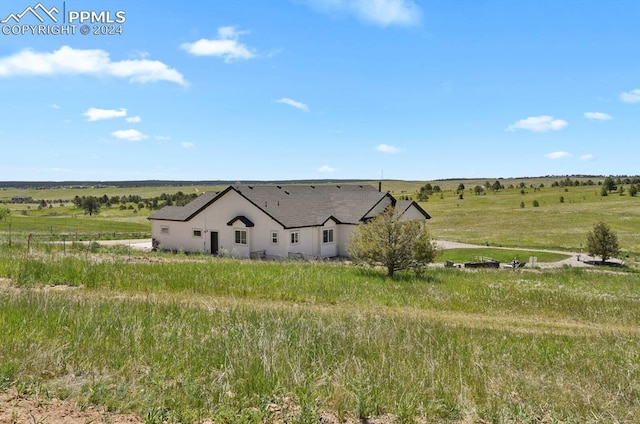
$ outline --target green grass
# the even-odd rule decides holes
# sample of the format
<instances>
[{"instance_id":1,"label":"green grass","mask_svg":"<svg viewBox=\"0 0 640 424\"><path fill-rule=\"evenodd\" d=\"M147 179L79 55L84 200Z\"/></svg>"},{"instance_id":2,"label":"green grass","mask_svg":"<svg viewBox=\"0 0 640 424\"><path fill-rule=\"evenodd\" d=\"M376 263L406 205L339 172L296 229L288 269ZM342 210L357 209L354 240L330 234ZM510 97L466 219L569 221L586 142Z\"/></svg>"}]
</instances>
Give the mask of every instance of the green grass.
<instances>
[{"instance_id":1,"label":"green grass","mask_svg":"<svg viewBox=\"0 0 640 424\"><path fill-rule=\"evenodd\" d=\"M25 258L23 252L5 249L0 257L0 276L12 279L0 292L0 387L14 386L27 395L72 397L82 405L102 404L112 411L127 411L151 419L187 422L207 417L219 422L275 422L268 405L294 403L298 408L287 422L317 422L321 411L332 411L337 417L370 417L390 413L410 423L415 418L441 422L481 419L494 422L638 422L640 411L640 274L631 270L620 272L574 269L520 271L431 269L422 279L406 273L391 281L377 271L344 265L239 261L193 256L145 255L131 258L107 253L80 257L42 252Z\"/></svg>"},{"instance_id":2,"label":"green grass","mask_svg":"<svg viewBox=\"0 0 640 424\"><path fill-rule=\"evenodd\" d=\"M599 221L605 221L618 236L621 249L628 255L640 256L640 239L637 235L637 230L640 226L640 197L621 196L614 194L601 198L598 186L581 187L557 188L545 187L536 192L528 188L523 196L518 188L477 196L467 190L462 201L455 192L444 192L442 197L435 195L420 205L433 216L428 225L434 237L438 239L501 247L518 247L555 250L579 251L586 246L586 234ZM540 207L532 207L533 200L538 200ZM520 207L521 202L525 202L525 208ZM559 200L562 195L564 203Z\"/></svg>"},{"instance_id":3,"label":"green grass","mask_svg":"<svg viewBox=\"0 0 640 424\"><path fill-rule=\"evenodd\" d=\"M8 244L10 238L14 242L25 243L30 233L34 242L47 242L53 240L95 240L141 238L151 238L151 226L147 218L149 212L144 209L137 213L132 210L121 210L117 207L103 208L98 215L90 216L84 214L82 210L69 206L38 209L37 207L28 208L28 205L11 205L11 214L6 220L0 221L0 244ZM24 210L28 215L23 215Z\"/></svg>"},{"instance_id":4,"label":"green grass","mask_svg":"<svg viewBox=\"0 0 640 424\"><path fill-rule=\"evenodd\" d=\"M290 415L283 422L316 423L321 412L332 411L338 418L376 416L389 413L406 423L418 418L430 422L640 422L640 273L635 269L477 270L429 269L422 278L402 272L396 280L385 279L379 271L340 264L286 263L239 261L194 255L133 254L126 248L47 243L50 239L87 240L149 236L148 210L103 209L98 216L89 217L68 205L38 210L37 206L7 205L13 210L8 222L0 222L0 391L11 387L28 396L72 398L82 407L101 405L112 411L130 411L149 422L190 422L208 417L219 423L279 421L272 408L275 403ZM428 224L434 238L478 244L486 248L446 250L437 261L465 262L484 255L504 262L536 256L541 263L564 259L560 254L497 247L579 251L594 224L603 219L617 233L626 263L640 262L640 199L614 194L601 198L598 186L551 188L552 179L524 179L528 189L508 189L476 197L469 189L486 181L465 180L464 200L454 192L460 181L435 181L444 191L421 204L433 217ZM0 191L0 201L16 195L30 195L37 199L71 199L76 195L139 195L149 198L163 193L190 192L189 187L127 188ZM382 187L397 196L414 194L424 181L387 181ZM14 247L7 245L10 223ZM33 234L29 252L26 247L27 234ZM519 184L520 180L502 180L504 185Z\"/></svg>"}]
</instances>

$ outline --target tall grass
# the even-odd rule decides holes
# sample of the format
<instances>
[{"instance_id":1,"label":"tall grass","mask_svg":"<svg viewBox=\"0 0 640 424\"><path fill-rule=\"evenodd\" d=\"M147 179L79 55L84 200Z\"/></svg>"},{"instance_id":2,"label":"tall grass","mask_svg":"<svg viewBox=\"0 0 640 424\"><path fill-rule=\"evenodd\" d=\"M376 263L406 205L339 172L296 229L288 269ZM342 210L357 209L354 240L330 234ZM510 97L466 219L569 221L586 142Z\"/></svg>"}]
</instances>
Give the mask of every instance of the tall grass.
<instances>
[{"instance_id":1,"label":"tall grass","mask_svg":"<svg viewBox=\"0 0 640 424\"><path fill-rule=\"evenodd\" d=\"M520 418L533 419L547 414L557 420L583 422L607 420L630 421L640 419L640 370L638 337L614 332L596 336L526 333L457 326L422 318L418 315L398 316L384 311L349 309L314 311L291 307L264 308L258 303L245 303L234 307L199 306L163 299L109 299L26 292L16 296L2 295L4 306L0 312L4 344L0 351L3 362L16 371L7 378L19 381L22 392L62 392L86 405L97 403L114 410L132 411L142 416L156 410L178 421L190 421L202 417L240 416L253 409L255 423L267 419L269 405L289 398L316 418L321 410L335 411L338 416L356 416L362 418L390 413L436 420L456 420L473 417L503 422Z\"/></svg>"},{"instance_id":2,"label":"tall grass","mask_svg":"<svg viewBox=\"0 0 640 424\"><path fill-rule=\"evenodd\" d=\"M529 272L430 270L423 279L409 274L392 281L373 271L343 265L257 262L158 256L129 257L101 256L23 258L6 251L0 259L0 277L11 278L0 289L0 389L14 385L25 394L71 396L83 405L100 404L114 411L132 411L151 422L172 421L188 422L208 417L220 422L275 422L272 405L293 405L287 422L317 422L321 411L332 411L339 417L369 417L390 413L407 422L419 417L429 421L484 420L489 421L638 422L640 411L640 273L588 271L577 269ZM51 284L71 286L52 290Z\"/></svg>"},{"instance_id":3,"label":"tall grass","mask_svg":"<svg viewBox=\"0 0 640 424\"><path fill-rule=\"evenodd\" d=\"M567 268L556 271L515 272L500 270L476 272L433 268L423 279L406 273L396 280L385 279L378 271L344 264L324 264L242 261L206 257L173 261L151 255L140 261L127 262L109 257L55 257L0 258L0 274L11 278L20 287L41 287L47 285L83 286L89 289L115 291L121 293L161 293L190 294L300 303L360 305L366 307L379 305L471 313L510 314L514 312L557 318L568 317L601 323L623 323L640 325L639 292L640 274L634 271L597 273L587 270Z\"/></svg>"}]
</instances>

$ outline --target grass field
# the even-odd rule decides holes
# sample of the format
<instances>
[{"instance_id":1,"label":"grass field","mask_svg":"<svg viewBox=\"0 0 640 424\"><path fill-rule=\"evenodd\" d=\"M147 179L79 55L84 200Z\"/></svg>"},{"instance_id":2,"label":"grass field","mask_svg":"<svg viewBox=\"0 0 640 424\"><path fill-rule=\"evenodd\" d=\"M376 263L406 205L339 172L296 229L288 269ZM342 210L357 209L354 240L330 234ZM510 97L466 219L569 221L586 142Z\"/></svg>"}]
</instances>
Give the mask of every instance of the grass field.
<instances>
[{"instance_id":1,"label":"grass field","mask_svg":"<svg viewBox=\"0 0 640 424\"><path fill-rule=\"evenodd\" d=\"M149 255L132 258L109 253L87 256L37 255L25 258L22 252L5 249L0 260L0 276L7 278L0 289L0 389L13 386L26 396L73 398L85 407L102 404L112 411L132 412L150 422L189 422L209 417L216 422L273 422L273 405L290 405L288 422L316 423L321 413L329 412L340 418L363 418L392 414L400 422L473 422L637 422L640 418L640 274L633 271L617 272L566 268L552 271L479 271L432 269L422 279L409 274L390 281L378 272L344 265L239 261L202 257Z\"/></svg>"},{"instance_id":2,"label":"grass field","mask_svg":"<svg viewBox=\"0 0 640 424\"><path fill-rule=\"evenodd\" d=\"M385 422L640 423L640 274L636 266L640 261L640 199L616 194L600 197L599 186L551 187L552 179L527 180L525 194L514 188L477 196L468 189L485 183L466 180L463 199L454 191L460 181L431 182L444 189L421 204L434 218L427 223L435 239L481 244L483 248L446 250L437 261L465 262L484 255L504 262L536 255L540 263L562 260L566 255L532 250L579 251L592 225L603 219L617 233L627 268L490 270L472 271L432 268L420 277L406 273L391 281L377 271L344 264L238 261L197 255L137 254L124 247L85 246L77 243L49 244L50 240L76 241L149 236L148 209L108 207L90 218L68 203L46 207L9 204L11 216L0 224L0 390L12 388L22 397L71 399L83 409L98 405L112 412L132 412L147 423L193 422L211 418L215 423L315 423L328 413L337 420L377 417ZM70 199L77 195L158 195L171 187L118 189L66 189L0 192L0 199L22 194L49 200ZM382 186L397 196L413 195L424 182L394 181ZM20 422L37 422L33 415Z\"/></svg>"},{"instance_id":3,"label":"grass field","mask_svg":"<svg viewBox=\"0 0 640 424\"><path fill-rule=\"evenodd\" d=\"M640 262L640 238L637 230L640 226L640 198L614 193L605 197L600 196L600 186L550 187L553 183L563 179L559 177L512 179L499 180L506 187L525 184L524 195L519 188L509 188L480 195L473 194L473 186L485 184L486 180L462 180L432 181L443 189L443 193L434 193L427 202L420 203L433 217L428 224L434 238L490 246L562 250L578 252L584 247L587 232L599 221L605 221L618 235L624 259ZM120 210L117 206L102 210L97 217L84 216L81 210L54 204L51 209L38 210L33 206L27 211L28 216L21 215L28 206L8 204L12 212L8 221L0 221L0 243L7 240L10 223L13 230L25 235L31 232L44 236L48 234L83 234L85 239L116 233L128 234L136 231L143 236L150 234L150 226L146 218L153 210ZM76 195L112 196L137 195L148 198L166 193L220 190L218 186L177 186L173 187L81 188L30 190L4 189L0 191L0 201L19 195L28 195L39 200L73 199ZM414 195L425 182L413 181L385 181L382 189L398 196ZM461 200L455 190L461 182L466 188ZM538 207L533 206L534 199L539 203Z\"/></svg>"}]
</instances>

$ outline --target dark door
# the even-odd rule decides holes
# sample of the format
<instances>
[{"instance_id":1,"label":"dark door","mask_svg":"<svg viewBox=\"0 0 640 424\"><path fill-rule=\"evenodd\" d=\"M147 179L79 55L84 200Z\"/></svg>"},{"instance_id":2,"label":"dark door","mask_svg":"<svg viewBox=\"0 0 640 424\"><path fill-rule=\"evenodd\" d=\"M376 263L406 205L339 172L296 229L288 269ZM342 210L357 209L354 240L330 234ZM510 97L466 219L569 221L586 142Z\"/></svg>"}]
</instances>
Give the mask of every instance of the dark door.
<instances>
[{"instance_id":1,"label":"dark door","mask_svg":"<svg viewBox=\"0 0 640 424\"><path fill-rule=\"evenodd\" d=\"M214 255L218 254L219 249L218 238L218 232L213 232L212 230L211 235L211 254Z\"/></svg>"}]
</instances>

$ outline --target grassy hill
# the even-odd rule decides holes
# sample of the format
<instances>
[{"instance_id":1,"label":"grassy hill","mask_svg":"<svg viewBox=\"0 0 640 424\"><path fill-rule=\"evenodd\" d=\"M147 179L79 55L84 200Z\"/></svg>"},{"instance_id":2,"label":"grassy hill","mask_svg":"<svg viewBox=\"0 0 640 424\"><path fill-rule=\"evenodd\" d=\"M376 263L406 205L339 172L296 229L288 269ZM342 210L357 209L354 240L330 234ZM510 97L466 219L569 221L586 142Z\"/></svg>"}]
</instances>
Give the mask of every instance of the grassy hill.
<instances>
[{"instance_id":1,"label":"grassy hill","mask_svg":"<svg viewBox=\"0 0 640 424\"><path fill-rule=\"evenodd\" d=\"M481 195L474 194L473 188L495 180L459 180L431 181L432 186L438 185L442 191L434 194L420 205L434 217L428 224L434 238L438 239L494 246L580 251L584 247L586 233L599 221L605 221L617 234L625 257L637 260L640 255L640 237L636 236L640 224L640 197L628 196L628 184L624 196L614 192L605 197L600 195L601 185L561 187L551 187L555 182L562 181L565 177L542 177L537 178L505 179L498 180L506 188L496 191L487 190ZM224 186L187 185L151 186L128 185L120 187L51 188L47 189L23 188L0 189L0 201L8 202L13 196L31 196L36 200L52 201L51 208L38 209L37 203L31 205L4 203L12 210L8 221L0 221L0 240L6 240L10 223L16 236L30 232L37 234L84 234L85 238L102 238L106 235L138 233L144 237L148 236L151 227L145 218L154 211L139 208L137 204L115 205L110 208L103 208L98 216L85 216L81 210L71 207L70 202L75 196L119 196L138 195L145 199L178 192L189 193L219 190ZM424 181L383 181L383 191L390 191L394 196L415 198ZM596 184L602 180L595 177L571 178L585 182L590 179ZM462 200L456 190L459 184L465 184ZM354 183L378 185L370 180ZM524 189L518 188L523 183Z\"/></svg>"}]
</instances>

